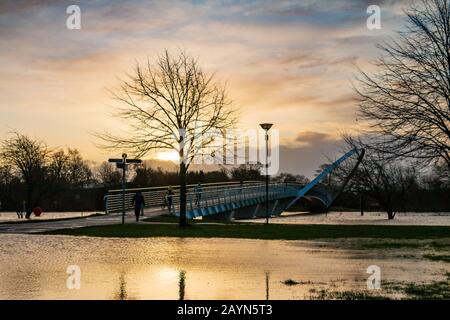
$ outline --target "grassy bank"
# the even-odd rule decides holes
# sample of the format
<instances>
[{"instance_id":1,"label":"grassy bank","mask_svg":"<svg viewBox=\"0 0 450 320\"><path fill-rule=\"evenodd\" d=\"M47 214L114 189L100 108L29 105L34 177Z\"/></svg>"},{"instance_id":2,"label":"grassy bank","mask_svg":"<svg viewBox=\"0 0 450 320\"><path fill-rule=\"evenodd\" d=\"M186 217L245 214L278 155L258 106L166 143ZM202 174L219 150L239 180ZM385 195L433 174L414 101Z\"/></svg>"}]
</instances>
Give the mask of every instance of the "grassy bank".
<instances>
[{"instance_id":1,"label":"grassy bank","mask_svg":"<svg viewBox=\"0 0 450 320\"><path fill-rule=\"evenodd\" d=\"M319 239L352 238L379 238L402 239L431 239L450 238L450 227L446 226L402 226L358 225L315 225L247 224L236 223L220 225L197 223L181 229L175 224L159 224L141 223L135 224L97 226L72 229L65 229L46 232L43 234L53 234L100 237L129 237L133 238L146 237L190 237L209 238L213 237L226 238L263 239L302 240Z\"/></svg>"}]
</instances>

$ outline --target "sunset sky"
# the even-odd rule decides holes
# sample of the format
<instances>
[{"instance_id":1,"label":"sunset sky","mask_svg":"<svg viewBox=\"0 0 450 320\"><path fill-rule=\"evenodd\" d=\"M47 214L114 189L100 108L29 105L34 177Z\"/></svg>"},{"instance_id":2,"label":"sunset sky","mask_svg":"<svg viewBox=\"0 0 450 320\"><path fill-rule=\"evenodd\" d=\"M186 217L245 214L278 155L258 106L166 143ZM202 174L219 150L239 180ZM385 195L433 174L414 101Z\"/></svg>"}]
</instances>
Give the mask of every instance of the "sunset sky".
<instances>
[{"instance_id":1,"label":"sunset sky","mask_svg":"<svg viewBox=\"0 0 450 320\"><path fill-rule=\"evenodd\" d=\"M355 131L359 124L355 120L356 105L351 85L355 72L355 64L365 69L369 68L368 63L378 55L375 44L386 39L402 26L402 9L409 1L386 0L286 1L82 1L46 0L37 1L1 0L0 5L0 137L16 130L46 141L51 147L77 147L86 158L100 162L110 156L94 145L93 131L109 130L120 125L110 116L112 100L108 90L116 88L126 73L131 72L136 62L152 59L166 48L172 50L183 49L200 60L202 67L227 83L229 96L241 111L240 128L256 128L260 122L273 122L280 131L281 143L281 170L311 176L317 166L325 161L325 156L335 156L339 150L340 134ZM81 7L81 30L67 30L66 25L66 7L75 3ZM381 30L367 30L367 7L372 4L381 6Z\"/></svg>"}]
</instances>

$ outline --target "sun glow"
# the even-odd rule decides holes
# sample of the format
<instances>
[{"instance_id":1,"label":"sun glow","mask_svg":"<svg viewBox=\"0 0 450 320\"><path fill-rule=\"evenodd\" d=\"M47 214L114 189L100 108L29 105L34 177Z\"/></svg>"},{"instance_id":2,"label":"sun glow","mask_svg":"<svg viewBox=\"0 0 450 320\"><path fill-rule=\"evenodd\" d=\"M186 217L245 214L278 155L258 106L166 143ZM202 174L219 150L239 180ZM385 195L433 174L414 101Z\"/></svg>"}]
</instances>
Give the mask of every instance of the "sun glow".
<instances>
[{"instance_id":1,"label":"sun glow","mask_svg":"<svg viewBox=\"0 0 450 320\"><path fill-rule=\"evenodd\" d=\"M156 156L156 158L160 160L169 161L178 162L179 158L179 156L176 151L166 151L162 152L158 152Z\"/></svg>"}]
</instances>

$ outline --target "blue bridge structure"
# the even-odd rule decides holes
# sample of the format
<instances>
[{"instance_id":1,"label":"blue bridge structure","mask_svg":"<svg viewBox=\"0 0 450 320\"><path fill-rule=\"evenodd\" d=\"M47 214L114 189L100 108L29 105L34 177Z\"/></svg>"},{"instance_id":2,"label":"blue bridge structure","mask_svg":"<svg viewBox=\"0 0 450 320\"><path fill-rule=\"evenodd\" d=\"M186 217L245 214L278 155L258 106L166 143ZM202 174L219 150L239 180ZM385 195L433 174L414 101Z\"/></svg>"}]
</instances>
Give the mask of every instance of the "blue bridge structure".
<instances>
[{"instance_id":1,"label":"blue bridge structure","mask_svg":"<svg viewBox=\"0 0 450 320\"><path fill-rule=\"evenodd\" d=\"M352 149L333 163L306 185L294 182L273 182L269 184L268 194L269 204L267 212L266 205L266 185L264 181L254 181L232 182L202 184L201 192L197 190L195 185L187 185L187 196L186 215L189 220L200 217L207 219L247 219L279 215L299 201L305 203L310 210L326 212L333 204L335 200L343 191L359 165L364 155L364 150ZM127 189L125 195L125 210L133 210L132 197L137 191L141 191L144 196L147 208L158 209L179 217L180 206L179 187L173 186L172 206L168 209L169 197L167 193L168 187L164 187L155 187L131 189ZM338 190L330 191L320 183L337 168L350 158L356 156L356 163ZM105 209L106 213L122 211L123 190L110 190L105 198Z\"/></svg>"}]
</instances>

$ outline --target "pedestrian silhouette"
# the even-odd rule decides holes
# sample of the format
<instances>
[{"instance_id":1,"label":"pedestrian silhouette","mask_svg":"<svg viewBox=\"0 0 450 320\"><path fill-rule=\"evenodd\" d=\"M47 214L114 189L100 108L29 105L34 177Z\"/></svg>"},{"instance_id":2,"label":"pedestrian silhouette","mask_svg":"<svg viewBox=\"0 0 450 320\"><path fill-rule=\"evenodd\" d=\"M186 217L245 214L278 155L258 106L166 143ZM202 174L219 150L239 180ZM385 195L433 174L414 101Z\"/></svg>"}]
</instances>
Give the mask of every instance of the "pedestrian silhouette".
<instances>
[{"instance_id":1,"label":"pedestrian silhouette","mask_svg":"<svg viewBox=\"0 0 450 320\"><path fill-rule=\"evenodd\" d=\"M202 195L202 187L200 183L199 182L195 188L196 201L195 203L198 208L200 205L200 203Z\"/></svg>"},{"instance_id":2,"label":"pedestrian silhouette","mask_svg":"<svg viewBox=\"0 0 450 320\"><path fill-rule=\"evenodd\" d=\"M145 206L145 200L143 195L141 191L137 191L133 197L132 201L134 205L134 209L136 218L136 222L140 221L139 220L139 217L141 213L141 210L143 213L143 209Z\"/></svg>"},{"instance_id":3,"label":"pedestrian silhouette","mask_svg":"<svg viewBox=\"0 0 450 320\"><path fill-rule=\"evenodd\" d=\"M166 196L167 200L168 208L169 212L171 212L173 204L173 191L171 186L169 186L167 192Z\"/></svg>"}]
</instances>

